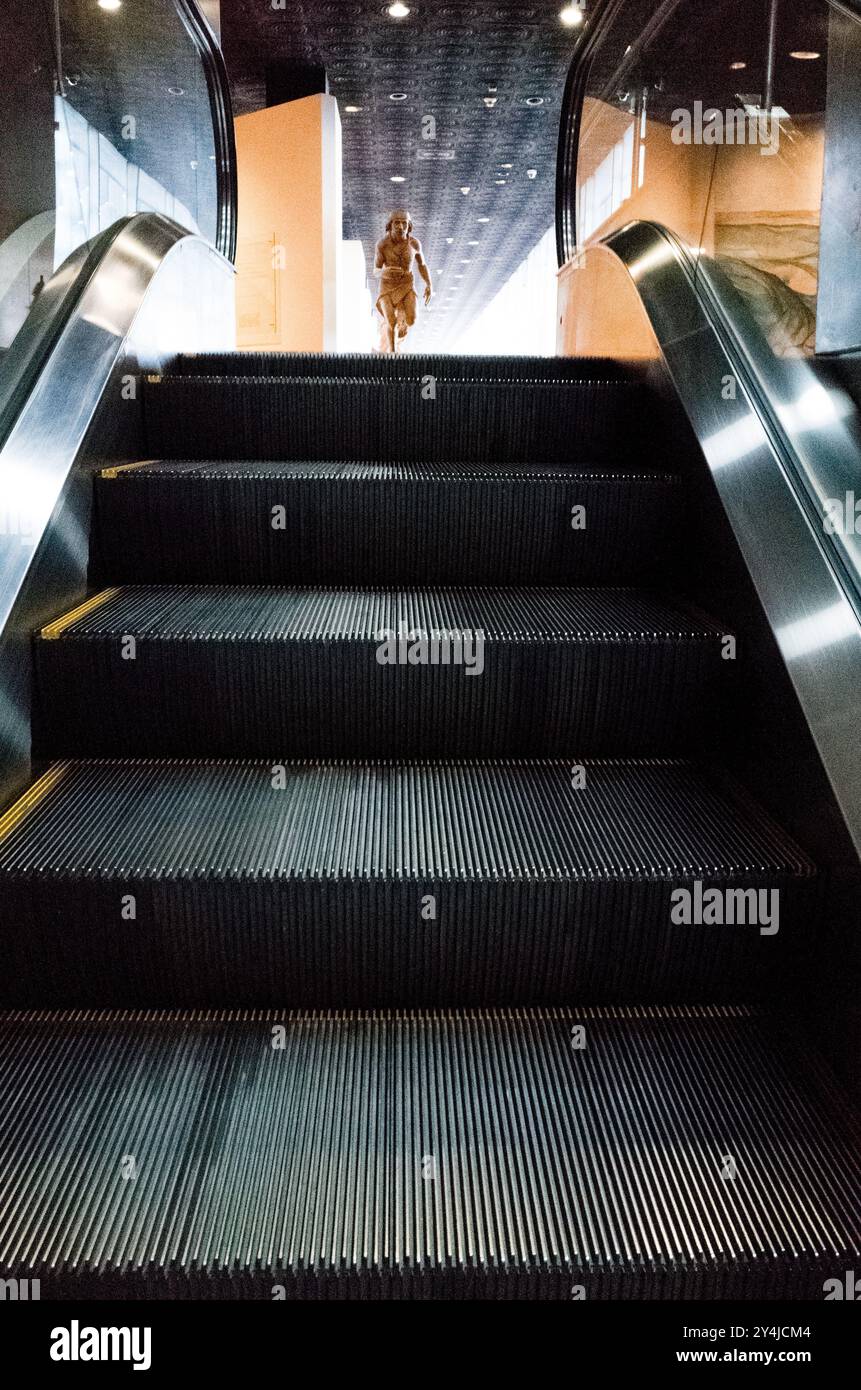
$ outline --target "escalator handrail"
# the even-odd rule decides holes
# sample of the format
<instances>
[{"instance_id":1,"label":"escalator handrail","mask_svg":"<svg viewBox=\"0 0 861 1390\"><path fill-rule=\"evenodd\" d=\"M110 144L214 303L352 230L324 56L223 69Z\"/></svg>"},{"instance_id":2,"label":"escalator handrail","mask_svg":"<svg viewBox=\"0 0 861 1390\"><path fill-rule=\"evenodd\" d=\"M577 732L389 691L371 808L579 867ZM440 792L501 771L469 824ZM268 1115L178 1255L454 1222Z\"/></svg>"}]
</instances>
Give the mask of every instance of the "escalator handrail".
<instances>
[{"instance_id":1,"label":"escalator handrail","mask_svg":"<svg viewBox=\"0 0 861 1390\"><path fill-rule=\"evenodd\" d=\"M51 354L64 328L111 245L132 219L125 216L92 240L76 248L48 281L10 347L3 365L6 370L0 376L0 450ZM13 359L14 374L7 369Z\"/></svg>"},{"instance_id":2,"label":"escalator handrail","mask_svg":"<svg viewBox=\"0 0 861 1390\"><path fill-rule=\"evenodd\" d=\"M861 622L861 538L853 532L824 533L825 499L839 498L848 478L856 475L861 490L861 426L858 409L836 381L830 381L828 364L817 364L803 357L789 359L784 366L793 376L792 389L796 395L828 396L844 408L846 424L827 429L825 423L817 439L815 474L804 447L802 433L793 423L786 401L781 399L763 365L766 359L783 366L781 359L775 359L766 340L762 338L759 362L753 348L760 331L750 322L743 334L729 308L736 299L740 316L746 316L745 306L714 262L709 262L709 274L703 274L706 257L694 258L687 247L671 230L654 221L642 221L631 225L648 229L667 246L698 307L711 328L769 438L769 442L813 528L823 532L823 549L840 575L846 595ZM602 239L602 243L616 252L622 242L625 228Z\"/></svg>"},{"instance_id":3,"label":"escalator handrail","mask_svg":"<svg viewBox=\"0 0 861 1390\"><path fill-rule=\"evenodd\" d=\"M558 266L564 266L577 251L576 207L577 160L583 105L592 62L623 8L627 0L596 0L576 41L563 94L557 151L555 217ZM637 39L629 61L635 61L636 55L663 25L681 0L659 0L653 14Z\"/></svg>"},{"instance_id":4,"label":"escalator handrail","mask_svg":"<svg viewBox=\"0 0 861 1390\"><path fill-rule=\"evenodd\" d=\"M235 262L238 212L237 165L234 121L228 74L220 43L195 0L175 0L178 12L197 50L207 83L215 147L215 162L217 186L217 221L216 248L228 261Z\"/></svg>"},{"instance_id":5,"label":"escalator handrail","mask_svg":"<svg viewBox=\"0 0 861 1390\"><path fill-rule=\"evenodd\" d=\"M201 265L210 265L232 278L233 266L205 239L159 213L140 213L117 222L92 245L70 287L55 289L63 270L46 287L42 294L53 298L31 355L16 380L5 434L0 436L0 514L15 515L8 496L30 504L32 528L27 547L14 543L0 530L0 641L32 562L49 529L53 512L112 374L121 359L151 287L171 257L185 246L194 251ZM63 269L75 269L76 252Z\"/></svg>"}]
</instances>

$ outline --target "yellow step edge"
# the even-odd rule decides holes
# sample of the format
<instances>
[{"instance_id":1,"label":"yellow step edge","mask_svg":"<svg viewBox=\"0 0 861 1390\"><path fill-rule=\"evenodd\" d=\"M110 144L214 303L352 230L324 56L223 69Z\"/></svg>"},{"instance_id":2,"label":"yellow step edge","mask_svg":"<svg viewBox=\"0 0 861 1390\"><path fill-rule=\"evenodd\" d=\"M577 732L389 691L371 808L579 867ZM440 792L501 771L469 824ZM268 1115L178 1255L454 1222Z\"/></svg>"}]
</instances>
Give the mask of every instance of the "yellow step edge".
<instances>
[{"instance_id":1,"label":"yellow step edge","mask_svg":"<svg viewBox=\"0 0 861 1390\"><path fill-rule=\"evenodd\" d=\"M140 461L119 465L113 465L103 469L99 470L98 476L103 479L113 480L121 473L131 471L148 466L157 461L155 460L142 460Z\"/></svg>"},{"instance_id":2,"label":"yellow step edge","mask_svg":"<svg viewBox=\"0 0 861 1390\"><path fill-rule=\"evenodd\" d=\"M74 623L87 616L121 592L118 586L101 591L77 607L42 629L39 634L40 638L44 640L55 640Z\"/></svg>"},{"instance_id":3,"label":"yellow step edge","mask_svg":"<svg viewBox=\"0 0 861 1390\"><path fill-rule=\"evenodd\" d=\"M49 768L0 818L0 841L10 834L37 805L42 802L67 774L69 764L57 764Z\"/></svg>"}]
</instances>

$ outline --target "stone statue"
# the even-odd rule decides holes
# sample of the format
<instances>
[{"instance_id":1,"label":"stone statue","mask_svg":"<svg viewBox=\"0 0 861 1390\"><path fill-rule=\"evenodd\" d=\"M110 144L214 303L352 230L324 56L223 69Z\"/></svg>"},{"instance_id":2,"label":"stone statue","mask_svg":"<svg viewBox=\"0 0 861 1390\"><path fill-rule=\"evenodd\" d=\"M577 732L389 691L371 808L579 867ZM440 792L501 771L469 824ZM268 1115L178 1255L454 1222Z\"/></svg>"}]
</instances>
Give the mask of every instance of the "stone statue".
<instances>
[{"instance_id":1,"label":"stone statue","mask_svg":"<svg viewBox=\"0 0 861 1390\"><path fill-rule=\"evenodd\" d=\"M431 280L419 240L412 235L412 222L406 209L398 209L392 213L386 226L386 235L376 246L375 272L380 276L380 292L375 305L385 321L386 329L386 350L396 353L399 342L403 341L416 318L417 302L412 267L414 260L425 284L424 303L428 305L432 295Z\"/></svg>"}]
</instances>

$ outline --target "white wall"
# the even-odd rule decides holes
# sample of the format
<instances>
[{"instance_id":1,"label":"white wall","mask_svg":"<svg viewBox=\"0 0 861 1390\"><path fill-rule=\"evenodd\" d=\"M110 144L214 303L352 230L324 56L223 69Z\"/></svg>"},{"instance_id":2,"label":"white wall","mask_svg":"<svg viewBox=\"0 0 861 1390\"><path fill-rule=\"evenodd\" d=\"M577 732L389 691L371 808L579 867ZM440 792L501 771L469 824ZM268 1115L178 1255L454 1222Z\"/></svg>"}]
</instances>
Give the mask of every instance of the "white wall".
<instances>
[{"instance_id":1,"label":"white wall","mask_svg":"<svg viewBox=\"0 0 861 1390\"><path fill-rule=\"evenodd\" d=\"M557 272L555 230L551 227L492 300L462 334L444 350L465 355L520 355L553 356L556 350Z\"/></svg>"}]
</instances>

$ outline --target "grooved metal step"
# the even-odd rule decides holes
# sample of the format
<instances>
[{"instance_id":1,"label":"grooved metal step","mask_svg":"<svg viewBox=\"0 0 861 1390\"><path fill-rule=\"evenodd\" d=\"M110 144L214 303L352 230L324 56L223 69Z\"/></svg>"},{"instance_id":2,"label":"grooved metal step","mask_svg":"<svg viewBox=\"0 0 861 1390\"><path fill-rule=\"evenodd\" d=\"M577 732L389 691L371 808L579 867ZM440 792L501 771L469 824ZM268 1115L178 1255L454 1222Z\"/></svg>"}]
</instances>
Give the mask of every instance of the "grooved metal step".
<instances>
[{"instance_id":1,"label":"grooved metal step","mask_svg":"<svg viewBox=\"0 0 861 1390\"><path fill-rule=\"evenodd\" d=\"M346 1014L16 1014L0 1017L0 1149L4 1157L4 1199L0 1213L0 1265L6 1274L41 1279L41 1297L393 1298L823 1298L823 1282L859 1265L859 1120L799 1035L737 1007Z\"/></svg>"},{"instance_id":2,"label":"grooved metal step","mask_svg":"<svg viewBox=\"0 0 861 1390\"><path fill-rule=\"evenodd\" d=\"M147 450L151 455L209 459L268 458L328 460L342 455L347 444L351 458L379 462L451 460L506 464L537 456L544 462L568 466L611 460L636 448L666 446L657 405L640 382L617 377L580 379L559 376L536 379L438 379L431 390L421 377L378 373L373 376L208 376L147 378L144 397Z\"/></svg>"},{"instance_id":3,"label":"grooved metal step","mask_svg":"<svg viewBox=\"0 0 861 1390\"><path fill-rule=\"evenodd\" d=\"M641 382L643 378L642 363L603 357L457 356L443 354L409 354L392 356L376 353L354 354L232 351L176 355L165 369L165 376L256 377L394 380L420 380L430 374L437 381L518 384L603 381Z\"/></svg>"},{"instance_id":4,"label":"grooved metal step","mask_svg":"<svg viewBox=\"0 0 861 1390\"><path fill-rule=\"evenodd\" d=\"M210 460L205 461L162 459L109 470L96 480L95 554L98 573L105 583L132 582L475 584L635 582L664 575L682 525L683 500L679 477L669 472L575 471L550 465L498 465Z\"/></svg>"},{"instance_id":5,"label":"grooved metal step","mask_svg":"<svg viewBox=\"0 0 861 1390\"><path fill-rule=\"evenodd\" d=\"M811 864L782 831L720 772L669 761L313 762L184 762L131 760L59 763L0 823L0 930L4 954L3 999L10 1003L347 1006L569 1002L573 999L663 1001L751 998L765 987L773 997L788 968L804 969L812 944L809 918L814 902ZM734 925L720 925L692 905L710 888L762 905L775 929L733 907ZM688 925L672 915L678 891L688 892L694 920Z\"/></svg>"},{"instance_id":6,"label":"grooved metal step","mask_svg":"<svg viewBox=\"0 0 861 1390\"><path fill-rule=\"evenodd\" d=\"M46 629L35 650L39 712L35 745L49 756L265 756L274 748L294 756L387 757L672 753L714 738L724 683L735 663L722 660L723 633L717 624L677 602L634 589L461 589L381 590L147 586L108 590Z\"/></svg>"}]
</instances>

